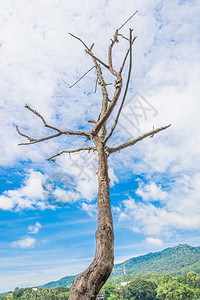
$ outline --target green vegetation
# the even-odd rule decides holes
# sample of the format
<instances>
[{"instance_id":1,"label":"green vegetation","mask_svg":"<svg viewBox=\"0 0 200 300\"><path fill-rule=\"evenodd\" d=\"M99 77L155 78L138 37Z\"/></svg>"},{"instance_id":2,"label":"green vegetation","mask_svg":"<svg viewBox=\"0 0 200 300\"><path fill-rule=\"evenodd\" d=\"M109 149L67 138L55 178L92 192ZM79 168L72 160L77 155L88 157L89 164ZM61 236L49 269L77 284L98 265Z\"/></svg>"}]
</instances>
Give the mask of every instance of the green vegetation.
<instances>
[{"instance_id":1,"label":"green vegetation","mask_svg":"<svg viewBox=\"0 0 200 300\"><path fill-rule=\"evenodd\" d=\"M104 299L112 300L117 299L133 300L140 299L161 299L175 299L190 300L200 299L200 247L193 247L186 245L179 245L172 248L168 248L162 251L141 256L125 261L124 263L115 265L114 271L107 282L104 286L101 291L104 295ZM68 299L70 292L69 288L76 276L66 276L58 281L54 281L39 287L37 292L30 288L21 289L17 288L12 292L10 292L5 295L0 296L0 299L13 299L39 299L43 300L50 299ZM124 272L124 264L125 266L127 275L123 276Z\"/></svg>"},{"instance_id":2,"label":"green vegetation","mask_svg":"<svg viewBox=\"0 0 200 300\"><path fill-rule=\"evenodd\" d=\"M124 264L126 269L126 274L134 275L143 274L153 273L162 274L170 274L175 276L184 275L189 272L193 271L200 274L200 247L194 247L187 245L178 245L178 246L165 249L165 250L129 259L123 263L115 265L112 273L110 278L115 278L124 275ZM43 288L49 288L49 289L57 287L62 286L70 287L73 281L77 276L68 276L64 277L57 281L50 282L39 287Z\"/></svg>"},{"instance_id":3,"label":"green vegetation","mask_svg":"<svg viewBox=\"0 0 200 300\"><path fill-rule=\"evenodd\" d=\"M75 276L68 276L64 277L57 281L53 281L38 287L39 288L51 289L53 288L65 286L65 287L69 287L71 286L73 281L78 275L73 275Z\"/></svg>"},{"instance_id":4,"label":"green vegetation","mask_svg":"<svg viewBox=\"0 0 200 300\"><path fill-rule=\"evenodd\" d=\"M146 274L148 275L128 275L117 278L117 280L111 279L104 286L101 291L105 300L168 300L195 300L200 299L200 275L194 272L190 272L183 276L174 277L170 275ZM21 289L17 288L12 292L0 297L3 300L11 299L9 300L25 299L32 300L36 299L47 300L47 299L62 300L68 299L70 292L69 288L63 287L51 289L45 289L41 288L34 292L32 288L27 288Z\"/></svg>"},{"instance_id":5,"label":"green vegetation","mask_svg":"<svg viewBox=\"0 0 200 300\"><path fill-rule=\"evenodd\" d=\"M143 276L135 276L129 277L130 281L124 283L124 279L127 279L127 275L117 279L119 281L115 284L110 284L111 281L104 286L101 291L104 296L104 299L110 300L114 299L137 300L141 299L144 300L171 300L180 300L194 300L200 299L200 275L194 272L190 272L183 276L174 277L170 275L156 275L150 274Z\"/></svg>"},{"instance_id":6,"label":"green vegetation","mask_svg":"<svg viewBox=\"0 0 200 300\"><path fill-rule=\"evenodd\" d=\"M63 287L57 287L59 288L51 289L47 289L41 288L36 291L35 291L31 288L25 288L21 289L17 288L13 291L15 292L9 292L8 294L1 296L0 297L1 300L20 300L24 299L31 300L37 299L44 300L66 300L69 298L69 294L70 294L69 288Z\"/></svg>"},{"instance_id":7,"label":"green vegetation","mask_svg":"<svg viewBox=\"0 0 200 300\"><path fill-rule=\"evenodd\" d=\"M200 274L200 247L192 247L188 245L178 245L178 246L166 249L162 251L153 253L149 253L149 254L129 259L123 263L115 265L114 270L111 277L123 275L124 264L126 269L126 274L130 274L149 273L149 272L156 273L169 273L176 276L180 275L184 275L190 271L193 271Z\"/></svg>"}]
</instances>

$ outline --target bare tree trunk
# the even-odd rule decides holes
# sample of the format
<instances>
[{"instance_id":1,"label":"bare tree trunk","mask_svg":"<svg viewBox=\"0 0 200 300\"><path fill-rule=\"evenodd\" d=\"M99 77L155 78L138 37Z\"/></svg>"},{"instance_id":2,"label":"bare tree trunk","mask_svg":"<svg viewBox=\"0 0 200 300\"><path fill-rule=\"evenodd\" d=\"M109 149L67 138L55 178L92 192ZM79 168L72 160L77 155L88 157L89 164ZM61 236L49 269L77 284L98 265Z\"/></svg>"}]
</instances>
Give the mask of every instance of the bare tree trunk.
<instances>
[{"instance_id":1,"label":"bare tree trunk","mask_svg":"<svg viewBox=\"0 0 200 300\"><path fill-rule=\"evenodd\" d=\"M95 256L93 261L87 269L75 279L72 285L71 294L68 300L95 300L97 296L99 291L106 281L111 274L114 263L114 241L113 226L112 215L110 205L109 182L108 172L107 155L104 148L103 144L98 137L94 137L93 139L96 145L99 159L98 178L98 224L96 234L96 249Z\"/></svg>"},{"instance_id":2,"label":"bare tree trunk","mask_svg":"<svg viewBox=\"0 0 200 300\"><path fill-rule=\"evenodd\" d=\"M52 139L62 135L69 136L81 136L85 137L87 141L93 139L95 146L77 148L64 150L50 157L48 160L53 162L59 156L65 153L76 153L82 151L88 151L92 150L98 152L99 164L98 173L98 224L96 234L96 250L94 260L87 269L74 280L71 291L70 300L95 300L99 291L111 274L114 263L114 243L113 224L110 203L109 187L108 166L107 159L110 154L117 152L131 146L148 137L152 137L159 132L168 128L170 125L154 129L140 136L115 147L110 147L106 145L113 133L117 125L126 97L130 80L132 65L132 46L136 38L132 38L132 29L129 30L130 34L129 40L119 32L137 12L137 10L131 17L126 20L116 31L108 50L108 65L96 57L92 51L93 45L89 47L78 37L70 33L70 35L80 41L86 49L85 51L91 56L96 67L98 83L101 87L103 97L101 110L97 121L92 119L87 122L95 124L89 132L83 131L71 131L60 129L47 123L43 116L38 112L26 104L25 108L40 118L46 128L56 131L56 133L37 139L30 136L22 132L16 127L17 132L29 141L18 145L30 145ZM120 69L118 72L113 68L112 57L113 48L116 42L119 42L119 36L129 41L129 47L126 52ZM119 100L122 88L122 72L129 54L130 54L129 71L123 97L114 122L108 134L106 130L107 122L111 115ZM115 89L113 97L110 100L107 89L107 84L104 79L101 67L102 64L116 79L115 84ZM91 68L78 80L72 86L68 85L70 89L89 73L93 68Z\"/></svg>"}]
</instances>

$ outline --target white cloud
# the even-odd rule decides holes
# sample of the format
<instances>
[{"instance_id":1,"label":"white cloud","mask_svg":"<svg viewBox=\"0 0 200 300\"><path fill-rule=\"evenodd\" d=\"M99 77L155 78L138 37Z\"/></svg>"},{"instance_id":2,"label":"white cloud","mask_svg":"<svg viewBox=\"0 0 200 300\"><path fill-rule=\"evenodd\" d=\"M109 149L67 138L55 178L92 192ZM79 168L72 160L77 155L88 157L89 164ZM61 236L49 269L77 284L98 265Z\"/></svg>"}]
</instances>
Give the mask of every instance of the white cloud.
<instances>
[{"instance_id":1,"label":"white cloud","mask_svg":"<svg viewBox=\"0 0 200 300\"><path fill-rule=\"evenodd\" d=\"M30 248L31 248L35 245L36 241L36 239L29 237L25 238L24 238L14 242L10 245L13 247L19 247L23 249Z\"/></svg>"},{"instance_id":2,"label":"white cloud","mask_svg":"<svg viewBox=\"0 0 200 300\"><path fill-rule=\"evenodd\" d=\"M31 225L28 227L29 233L33 234L37 234L42 227L42 225L37 221L35 225L31 226Z\"/></svg>"},{"instance_id":3,"label":"white cloud","mask_svg":"<svg viewBox=\"0 0 200 300\"><path fill-rule=\"evenodd\" d=\"M82 209L88 213L88 215L90 215L92 217L96 215L97 211L97 206L94 204L92 204L82 203Z\"/></svg>"},{"instance_id":4,"label":"white cloud","mask_svg":"<svg viewBox=\"0 0 200 300\"><path fill-rule=\"evenodd\" d=\"M200 228L200 202L199 198L200 188L200 172L192 176L184 176L173 181L166 197L160 201L160 205L154 205L153 203L145 202L138 202L131 198L123 201L124 207L120 209L119 216L119 221L128 223L133 232L135 227L140 229L145 234L151 235L168 236L173 235L175 231L180 229L187 230L194 230ZM143 187L145 191L148 190L149 184L147 184L147 188Z\"/></svg>"},{"instance_id":5,"label":"white cloud","mask_svg":"<svg viewBox=\"0 0 200 300\"><path fill-rule=\"evenodd\" d=\"M162 246L163 241L160 239L151 237L147 237L146 240L147 243L154 246Z\"/></svg>"},{"instance_id":6,"label":"white cloud","mask_svg":"<svg viewBox=\"0 0 200 300\"><path fill-rule=\"evenodd\" d=\"M32 209L36 206L41 207L41 202L44 201L44 196L43 192L42 181L43 181L45 176L42 173L31 170L30 169L27 175L23 185L19 188L18 189L5 191L1 196L0 194L0 209L4 210L8 210L17 209L15 210L24 209ZM49 206L44 204L43 206L45 207Z\"/></svg>"},{"instance_id":7,"label":"white cloud","mask_svg":"<svg viewBox=\"0 0 200 300\"><path fill-rule=\"evenodd\" d=\"M77 200L77 198L78 200L80 196L76 191L70 190L65 190L60 188L56 188L53 192L53 194L56 200L55 199L55 204L58 203L71 203Z\"/></svg>"},{"instance_id":8,"label":"white cloud","mask_svg":"<svg viewBox=\"0 0 200 300\"><path fill-rule=\"evenodd\" d=\"M138 39L134 47L134 55L138 58L134 62L133 77L135 90L139 90L159 112L155 119L150 117L142 131L167 122L173 123L173 128L165 134L165 138L170 134L173 141L162 146L163 140L155 138L158 143L154 143L153 138L147 145L143 143L139 151L133 151L139 157L144 157L144 161L155 170L166 170L170 163L180 158L180 166L191 165L199 150L198 143L191 139L181 138L180 131L187 133L193 128L198 116L197 112L199 89L198 85L199 69L198 55L199 51L198 32L195 25L199 20L199 6L196 0L192 3L186 2L180 6L178 1L155 1L151 3L145 0L133 2L129 0L121 15L121 9L122 1L106 1L106 10L102 3L88 3L80 10L81 2L77 1L76 5L61 1L59 3L55 0L44 6L37 1L31 4L31 11L26 0L21 6L1 4L2 17L1 36L1 53L2 85L1 125L0 134L5 143L0 147L1 165L13 164L17 159L22 160L30 159L35 162L42 161L60 147L65 147L63 139L51 141L51 149L44 143L24 148L15 146L24 139L18 136L13 125L17 123L27 132L35 136L41 136L50 132L44 129L39 119L23 108L27 100L44 115L48 122L70 129L81 126L86 126L88 117L98 117L98 109L99 101L95 102L100 95L87 95L83 93L91 90L91 86L95 81L94 73L90 74L72 90L67 88L62 79L72 84L92 63L90 57L84 55L83 47L79 42L66 34L66 29L79 35L88 43L94 40L97 52L103 57L106 47L113 32L130 14L130 9L140 11L129 24L134 27ZM120 61L122 51L120 47L115 47L115 65ZM125 156L124 161L133 160L130 149ZM133 169L137 171L138 164L132 163ZM100 24L104 24L101 31L98 30ZM184 155L192 148L189 156ZM73 146L74 140L68 137ZM134 135L138 134L137 130L133 131ZM122 31L126 32L128 25ZM61 115L59 120L55 115ZM125 49L128 45L122 44ZM179 15L175 13L178 9Z\"/></svg>"},{"instance_id":9,"label":"white cloud","mask_svg":"<svg viewBox=\"0 0 200 300\"><path fill-rule=\"evenodd\" d=\"M24 141L24 137L19 137L14 129L16 123L26 132L36 137L50 134L50 130L43 128L41 120L23 108L26 101L41 113L50 124L67 129L83 127L91 130L91 125L87 124L88 119L98 117L100 90L94 95L87 95L96 80L93 71L72 89L67 89L62 79L72 84L92 63L90 57L85 55L81 43L66 34L66 29L80 36L88 43L95 41L96 51L101 57L105 56L107 44L114 31L130 14L130 9L140 11L128 24L133 27L138 38L134 46L134 65L133 72L134 90L139 90L156 109L159 113L154 117L149 113L147 120L141 119L140 132L129 123L127 127L134 137L151 128L170 123L174 124L169 130L135 146L134 152L131 148L116 156L116 160L112 164L112 155L110 161L114 169L121 168L132 169L134 173L165 172L168 168L174 173L197 168L199 158L198 127L199 87L198 80L200 71L199 56L199 34L195 25L199 20L199 5L195 0L192 5L188 1L180 5L178 1L170 1L166 3L158 0L151 3L147 1L128 1L121 15L121 0L106 2L106 10L102 3L88 3L80 10L81 2L77 1L76 5L65 1L58 2L54 0L43 6L37 1L31 4L31 11L26 1L21 6L0 4L3 15L0 29L1 37L2 101L0 112L0 120L2 125L0 129L1 138L4 142L0 147L1 164L5 166L12 165L17 161L30 159L42 168L48 164L44 159L57 152L59 148L66 149L65 139L60 138L43 143L26 147L17 147L17 143ZM91 166L80 168L74 166L71 161L68 171L79 177L77 184L80 198L91 200L97 195L97 184L96 175L90 170ZM123 49L128 48L124 40L119 46L114 48L114 60L115 66L122 59L121 54ZM67 137L68 145L73 148L85 144L84 140ZM2 199L2 209L10 209L14 205L13 198ZM110 169L111 184L117 181L116 177ZM98 30L100 24L104 24L101 31ZM121 133L127 138L126 133L121 129ZM125 34L128 25L122 30ZM115 142L114 134L111 144ZM175 13L178 9L179 15Z\"/></svg>"},{"instance_id":10,"label":"white cloud","mask_svg":"<svg viewBox=\"0 0 200 300\"><path fill-rule=\"evenodd\" d=\"M142 233L142 232L138 227L134 226L133 225L132 230L133 232L138 233Z\"/></svg>"},{"instance_id":11,"label":"white cloud","mask_svg":"<svg viewBox=\"0 0 200 300\"><path fill-rule=\"evenodd\" d=\"M84 152L86 153L75 154L70 156L64 156L59 159L60 165L64 173L66 169L68 173L69 174L75 178L76 190L77 195L76 196L76 200L85 199L89 201L92 201L97 195L98 185L97 176L96 171L97 173L97 156L96 152L92 153ZM81 144L81 146L85 146L85 144Z\"/></svg>"},{"instance_id":12,"label":"white cloud","mask_svg":"<svg viewBox=\"0 0 200 300\"><path fill-rule=\"evenodd\" d=\"M143 200L148 201L161 201L166 199L167 197L167 192L163 191L161 187L156 185L156 183L154 182L150 182L150 184L145 184L147 185L141 184L140 183L140 187L136 190L136 194L140 196Z\"/></svg>"}]
</instances>

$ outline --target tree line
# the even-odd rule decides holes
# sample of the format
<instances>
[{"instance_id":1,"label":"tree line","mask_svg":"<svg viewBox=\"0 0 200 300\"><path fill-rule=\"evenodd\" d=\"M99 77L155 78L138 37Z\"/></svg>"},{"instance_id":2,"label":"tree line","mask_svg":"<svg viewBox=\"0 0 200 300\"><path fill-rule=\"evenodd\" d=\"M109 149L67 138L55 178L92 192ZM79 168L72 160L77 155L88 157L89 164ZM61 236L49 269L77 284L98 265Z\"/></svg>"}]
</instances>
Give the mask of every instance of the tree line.
<instances>
[{"instance_id":1,"label":"tree line","mask_svg":"<svg viewBox=\"0 0 200 300\"><path fill-rule=\"evenodd\" d=\"M163 275L154 274L140 275L130 275L119 277L115 279L110 279L103 287L99 293L104 296L104 300L170 300L174 300L178 299L183 300L195 300L200 299L200 275L194 272L190 272L185 275L176 277L167 274ZM70 288L66 287L60 287L52 289L47 289L41 288L35 291L31 288L23 288L21 289L17 288L12 292L7 293L6 295L0 296L0 300L20 300L25 299L32 300L36 299L45 300L68 300L70 295Z\"/></svg>"}]
</instances>

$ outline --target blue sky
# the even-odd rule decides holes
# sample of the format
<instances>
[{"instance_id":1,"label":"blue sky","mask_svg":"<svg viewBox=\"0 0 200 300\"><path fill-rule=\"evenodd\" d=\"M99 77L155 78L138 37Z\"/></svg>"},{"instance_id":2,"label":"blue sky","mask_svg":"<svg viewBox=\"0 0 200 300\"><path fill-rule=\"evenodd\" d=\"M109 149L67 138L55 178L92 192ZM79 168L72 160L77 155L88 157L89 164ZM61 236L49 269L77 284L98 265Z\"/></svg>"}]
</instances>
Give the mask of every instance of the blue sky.
<instances>
[{"instance_id":1,"label":"blue sky","mask_svg":"<svg viewBox=\"0 0 200 300\"><path fill-rule=\"evenodd\" d=\"M182 243L198 246L200 242L200 178L199 99L200 89L199 82L200 64L199 60L200 46L199 34L200 26L199 21L200 5L197 1L127 0L125 6L122 0L100 1L81 1L47 0L22 0L18 2L9 0L0 3L0 47L1 59L0 134L1 138L0 157L0 293L18 287L38 285L83 271L91 261L95 251L96 207L97 181L96 174L97 162L95 153L59 157L54 164L45 160L59 151L85 145L84 139L70 137L60 138L29 146L17 146L20 142L25 142L24 138L18 135L15 129L16 124L24 132L34 137L40 137L53 133L43 127L39 119L23 107L27 103L43 115L49 124L67 130L84 129L89 130L91 125L86 120L98 118L101 97L100 88L94 95L95 79L94 69L72 89L68 89L64 81L72 84L93 65L91 60L80 43L66 33L71 32L79 36L89 45L95 43L94 52L105 60L110 39L116 30L134 11L139 10L138 14L123 28L123 34L127 36L129 27L134 28L134 33L137 37L133 51L133 71L126 104L124 108L115 134L110 141L110 145L115 145L155 128L173 123L169 129L155 136L110 157L111 201L115 231L115 262L119 262L131 257ZM114 50L114 65L118 67L127 48L126 40L121 40ZM106 82L114 80L104 69ZM109 85L109 93L113 93L113 87ZM113 125L110 119L109 126Z\"/></svg>"}]
</instances>

